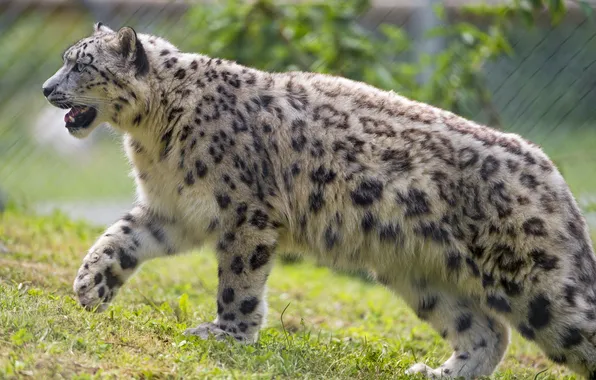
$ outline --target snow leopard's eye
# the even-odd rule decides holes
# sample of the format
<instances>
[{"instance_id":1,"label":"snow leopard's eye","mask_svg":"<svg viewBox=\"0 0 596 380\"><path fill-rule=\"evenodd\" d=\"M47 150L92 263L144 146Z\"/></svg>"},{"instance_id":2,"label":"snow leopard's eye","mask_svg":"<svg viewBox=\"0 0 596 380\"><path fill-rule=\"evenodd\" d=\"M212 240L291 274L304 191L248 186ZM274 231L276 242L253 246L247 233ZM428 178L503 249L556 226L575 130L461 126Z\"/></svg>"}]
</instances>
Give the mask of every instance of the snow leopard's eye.
<instances>
[{"instance_id":1,"label":"snow leopard's eye","mask_svg":"<svg viewBox=\"0 0 596 380\"><path fill-rule=\"evenodd\" d=\"M77 62L74 67L73 70L75 72L79 72L83 71L87 64L79 62Z\"/></svg>"}]
</instances>

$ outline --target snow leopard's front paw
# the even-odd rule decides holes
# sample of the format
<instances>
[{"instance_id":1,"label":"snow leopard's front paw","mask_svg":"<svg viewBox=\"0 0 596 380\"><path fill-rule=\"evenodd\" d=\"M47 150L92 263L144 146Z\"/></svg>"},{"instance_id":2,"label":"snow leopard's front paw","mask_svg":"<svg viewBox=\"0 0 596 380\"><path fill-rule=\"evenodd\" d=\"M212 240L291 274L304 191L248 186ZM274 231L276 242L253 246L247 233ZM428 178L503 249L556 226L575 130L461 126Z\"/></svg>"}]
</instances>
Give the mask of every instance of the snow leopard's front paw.
<instances>
[{"instance_id":1,"label":"snow leopard's front paw","mask_svg":"<svg viewBox=\"0 0 596 380\"><path fill-rule=\"evenodd\" d=\"M408 375L413 375L420 374L429 379L451 379L450 373L449 369L434 369L422 363L416 363L407 370L406 373Z\"/></svg>"},{"instance_id":2,"label":"snow leopard's front paw","mask_svg":"<svg viewBox=\"0 0 596 380\"><path fill-rule=\"evenodd\" d=\"M237 341L243 343L254 343L256 339L245 334L239 331L234 327L212 322L204 323L195 328L190 328L184 331L184 335L194 335L206 340L213 336L217 340L221 341L225 340L229 337L233 338Z\"/></svg>"},{"instance_id":3,"label":"snow leopard's front paw","mask_svg":"<svg viewBox=\"0 0 596 380\"><path fill-rule=\"evenodd\" d=\"M124 282L124 278L123 271L115 258L114 248L107 247L100 250L91 250L84 259L73 285L74 291L78 298L79 302L86 310L103 311L107 308L107 304L111 301Z\"/></svg>"}]
</instances>

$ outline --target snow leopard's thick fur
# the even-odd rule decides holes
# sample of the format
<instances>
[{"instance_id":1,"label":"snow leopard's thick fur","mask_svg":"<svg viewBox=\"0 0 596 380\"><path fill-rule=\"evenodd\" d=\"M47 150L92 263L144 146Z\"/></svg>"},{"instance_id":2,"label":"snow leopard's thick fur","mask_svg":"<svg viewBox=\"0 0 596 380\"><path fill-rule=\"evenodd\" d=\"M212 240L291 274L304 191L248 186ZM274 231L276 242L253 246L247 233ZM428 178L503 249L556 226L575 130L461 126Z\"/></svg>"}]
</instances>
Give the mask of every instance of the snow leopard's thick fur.
<instances>
[{"instance_id":1,"label":"snow leopard's thick fur","mask_svg":"<svg viewBox=\"0 0 596 380\"><path fill-rule=\"evenodd\" d=\"M204 338L230 336L241 342L255 342L267 312L265 290L275 251L281 248L307 253L336 267L371 270L379 281L399 295L452 345L454 354L436 370L420 363L408 370L436 377L491 375L501 360L510 340L509 325L542 348L548 357L591 379L596 379L596 260L586 224L561 174L540 148L517 135L499 132L439 109L347 79L311 73L267 73L228 61L180 51L164 39L123 28L116 32L98 23L93 34L70 47L64 54L64 66L44 84L44 93L53 105L72 109L65 118L71 134L82 138L103 121L122 132L138 188L138 205L108 229L87 252L73 287L83 307L104 307L140 264L155 257L191 250L212 240L218 257L217 319L186 331Z\"/></svg>"}]
</instances>

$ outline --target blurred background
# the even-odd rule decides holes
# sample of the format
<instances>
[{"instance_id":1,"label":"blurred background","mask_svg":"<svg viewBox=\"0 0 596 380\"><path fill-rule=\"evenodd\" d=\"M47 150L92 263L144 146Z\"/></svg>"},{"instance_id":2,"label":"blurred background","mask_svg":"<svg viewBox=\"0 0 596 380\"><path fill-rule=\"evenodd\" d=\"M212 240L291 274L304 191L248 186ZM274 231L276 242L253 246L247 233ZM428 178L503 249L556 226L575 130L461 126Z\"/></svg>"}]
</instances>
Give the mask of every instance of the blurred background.
<instances>
[{"instance_id":1,"label":"blurred background","mask_svg":"<svg viewBox=\"0 0 596 380\"><path fill-rule=\"evenodd\" d=\"M133 181L117 135L106 128L97 129L87 140L76 140L64 129L64 111L49 106L42 97L41 84L61 66L61 52L72 43L91 33L93 22L101 21L115 29L127 24L138 31L161 35L186 50L235 60L243 64L271 71L303 70L331 73L359 80L450 110L498 129L515 132L541 145L558 165L588 217L591 226L596 229L596 24L591 1L539 0L338 0L302 1L246 0L178 1L156 0L0 0L0 209L10 201L44 214L58 209L75 218L83 218L95 224L109 224L129 208L134 198Z\"/></svg>"}]
</instances>

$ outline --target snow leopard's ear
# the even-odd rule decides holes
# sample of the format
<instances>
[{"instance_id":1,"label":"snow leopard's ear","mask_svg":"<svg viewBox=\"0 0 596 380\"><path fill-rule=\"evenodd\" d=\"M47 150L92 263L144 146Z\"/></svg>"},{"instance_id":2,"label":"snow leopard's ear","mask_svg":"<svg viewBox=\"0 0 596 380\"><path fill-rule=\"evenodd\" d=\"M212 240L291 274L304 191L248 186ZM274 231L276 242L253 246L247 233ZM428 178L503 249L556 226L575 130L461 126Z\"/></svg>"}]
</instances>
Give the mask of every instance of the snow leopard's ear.
<instances>
[{"instance_id":1,"label":"snow leopard's ear","mask_svg":"<svg viewBox=\"0 0 596 380\"><path fill-rule=\"evenodd\" d=\"M123 58L131 62L136 69L136 76L141 76L146 74L149 70L149 62L145 50L134 29L130 27L123 27L117 32L117 36L114 48L117 53L121 54Z\"/></svg>"},{"instance_id":2,"label":"snow leopard's ear","mask_svg":"<svg viewBox=\"0 0 596 380\"><path fill-rule=\"evenodd\" d=\"M103 32L109 32L113 33L113 30L108 27L101 22L98 22L94 24L94 33Z\"/></svg>"}]
</instances>

